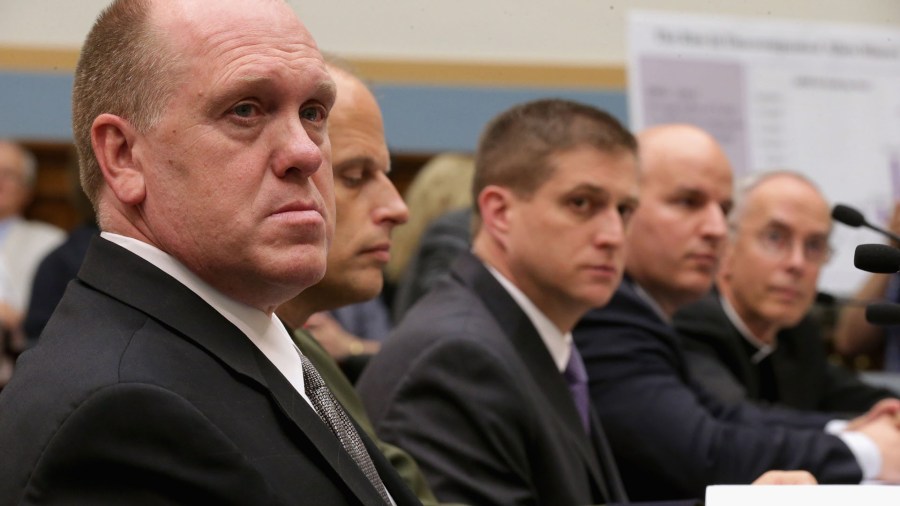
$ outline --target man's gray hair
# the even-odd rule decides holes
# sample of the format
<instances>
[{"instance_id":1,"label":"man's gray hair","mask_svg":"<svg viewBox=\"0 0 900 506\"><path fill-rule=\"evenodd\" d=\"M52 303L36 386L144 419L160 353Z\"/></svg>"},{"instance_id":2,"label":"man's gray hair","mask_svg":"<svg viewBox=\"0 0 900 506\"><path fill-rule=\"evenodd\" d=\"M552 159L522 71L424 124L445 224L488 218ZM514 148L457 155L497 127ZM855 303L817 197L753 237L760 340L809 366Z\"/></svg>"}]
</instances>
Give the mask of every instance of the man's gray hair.
<instances>
[{"instance_id":1,"label":"man's gray hair","mask_svg":"<svg viewBox=\"0 0 900 506\"><path fill-rule=\"evenodd\" d=\"M822 195L822 192L816 183L804 174L794 171L786 169L775 169L775 170L756 172L741 179L735 187L734 197L733 201L734 205L728 217L729 230L731 234L735 234L741 221L746 213L746 202L750 194L763 183L776 177L790 177L805 183Z\"/></svg>"}]
</instances>

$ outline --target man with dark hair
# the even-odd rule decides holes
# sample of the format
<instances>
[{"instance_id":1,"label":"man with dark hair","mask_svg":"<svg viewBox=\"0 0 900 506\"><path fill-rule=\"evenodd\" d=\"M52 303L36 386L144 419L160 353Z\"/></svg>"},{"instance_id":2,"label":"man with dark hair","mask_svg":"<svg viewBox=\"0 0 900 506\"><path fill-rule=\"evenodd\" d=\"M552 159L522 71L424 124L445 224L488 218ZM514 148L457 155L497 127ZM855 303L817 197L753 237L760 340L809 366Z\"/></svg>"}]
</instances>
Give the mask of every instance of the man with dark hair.
<instances>
[{"instance_id":1,"label":"man with dark hair","mask_svg":"<svg viewBox=\"0 0 900 506\"><path fill-rule=\"evenodd\" d=\"M88 36L74 76L73 116L84 187L96 210L102 235L93 241L76 280L70 284L37 345L21 357L13 380L0 396L0 504L20 504L415 504L419 503L365 434L357 430L307 358L299 352L273 310L322 278L335 215L327 118L335 99L335 85L311 36L287 4L279 0L117 0L102 13Z\"/></svg>"},{"instance_id":2,"label":"man with dark hair","mask_svg":"<svg viewBox=\"0 0 900 506\"><path fill-rule=\"evenodd\" d=\"M753 176L739 190L734 211L730 217L730 236L716 280L716 289L701 300L685 307L675 314L674 324L686 341L687 357L696 378L707 390L726 402L749 400L801 409L854 414L867 411L879 400L897 396L890 391L865 384L853 374L828 360L821 325L809 313L816 298L819 275L830 255L831 207L812 182L800 174L786 171L775 171Z\"/></svg>"},{"instance_id":3,"label":"man with dark hair","mask_svg":"<svg viewBox=\"0 0 900 506\"><path fill-rule=\"evenodd\" d=\"M688 372L681 341L670 321L675 311L709 292L727 236L726 218L732 203L732 177L730 165L719 144L707 133L689 125L661 125L640 133L641 205L635 213L626 237L627 256L624 281L607 306L590 311L579 323L574 334L590 378L591 398L607 431L629 495L634 500L665 500L703 497L706 485L729 483L747 484L768 469L806 469L824 483L859 483L862 478L900 481L900 434L891 418L900 406L895 402L880 406L836 436L823 431L830 417L821 414L778 409L761 409L749 403L724 404L699 387Z\"/></svg>"},{"instance_id":4,"label":"man with dark hair","mask_svg":"<svg viewBox=\"0 0 900 506\"><path fill-rule=\"evenodd\" d=\"M541 100L513 107L491 122L482 137L476 157L475 194L479 221L471 253L465 252L454 265L450 277L439 282L402 321L364 372L357 387L380 436L414 455L439 500L482 505L536 504L567 505L622 501L626 499L602 429L591 414L581 360L571 347L571 327L589 308L604 304L619 282L624 261L622 245L626 223L637 202L636 140L613 117L591 107L561 100Z\"/></svg>"}]
</instances>

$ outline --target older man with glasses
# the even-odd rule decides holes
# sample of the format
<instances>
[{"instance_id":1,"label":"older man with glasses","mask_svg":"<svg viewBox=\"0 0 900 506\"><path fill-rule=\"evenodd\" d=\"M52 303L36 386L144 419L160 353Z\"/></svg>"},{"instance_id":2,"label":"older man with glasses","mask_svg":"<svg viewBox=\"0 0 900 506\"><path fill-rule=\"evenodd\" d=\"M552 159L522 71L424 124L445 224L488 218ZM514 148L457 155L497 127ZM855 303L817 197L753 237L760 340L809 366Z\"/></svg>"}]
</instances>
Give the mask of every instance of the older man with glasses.
<instances>
[{"instance_id":1,"label":"older man with glasses","mask_svg":"<svg viewBox=\"0 0 900 506\"><path fill-rule=\"evenodd\" d=\"M801 174L777 170L748 179L739 191L736 206L730 219L731 237L716 280L716 289L706 298L684 308L675 315L675 325L687 340L688 358L696 378L711 392L726 401L751 400L807 410L854 413L867 411L879 400L897 395L890 391L866 385L848 371L828 362L820 323L808 315L816 297L819 274L830 256L829 238L831 227L830 206L815 185Z\"/></svg>"}]
</instances>

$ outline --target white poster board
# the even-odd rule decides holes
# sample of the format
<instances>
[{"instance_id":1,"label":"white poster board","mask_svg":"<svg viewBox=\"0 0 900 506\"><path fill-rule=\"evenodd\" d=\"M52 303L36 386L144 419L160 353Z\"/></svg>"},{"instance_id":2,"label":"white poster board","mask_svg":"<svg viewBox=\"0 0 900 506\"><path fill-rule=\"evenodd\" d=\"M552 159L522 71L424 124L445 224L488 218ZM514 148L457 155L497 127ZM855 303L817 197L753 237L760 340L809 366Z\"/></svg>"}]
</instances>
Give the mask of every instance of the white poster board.
<instances>
[{"instance_id":1,"label":"white poster board","mask_svg":"<svg viewBox=\"0 0 900 506\"><path fill-rule=\"evenodd\" d=\"M862 211L871 223L886 225L894 200L900 200L900 29L872 26L828 24L778 20L636 11L629 15L629 102L631 127L636 131L652 125L674 122L692 123L711 132L723 145L734 166L737 178L759 170L786 169L800 171L815 181L832 203L847 203ZM853 255L856 244L885 241L872 232L836 225L832 240L837 252L820 277L820 289L848 296L867 275L853 268Z\"/></svg>"}]
</instances>

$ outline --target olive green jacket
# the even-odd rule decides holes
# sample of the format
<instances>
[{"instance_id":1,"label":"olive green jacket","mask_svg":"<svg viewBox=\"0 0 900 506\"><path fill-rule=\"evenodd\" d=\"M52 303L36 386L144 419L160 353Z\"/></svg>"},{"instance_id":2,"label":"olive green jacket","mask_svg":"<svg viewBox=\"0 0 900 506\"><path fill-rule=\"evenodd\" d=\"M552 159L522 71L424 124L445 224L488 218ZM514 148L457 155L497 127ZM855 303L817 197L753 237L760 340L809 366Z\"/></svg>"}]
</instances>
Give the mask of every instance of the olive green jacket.
<instances>
[{"instance_id":1,"label":"olive green jacket","mask_svg":"<svg viewBox=\"0 0 900 506\"><path fill-rule=\"evenodd\" d=\"M292 332L293 340L301 351L312 363L346 411L375 443L397 472L421 501L424 506L435 506L439 504L425 481L417 464L409 454L399 448L382 441L376 436L375 431L355 390L332 357L325 350L308 332L302 329L298 329Z\"/></svg>"}]
</instances>

